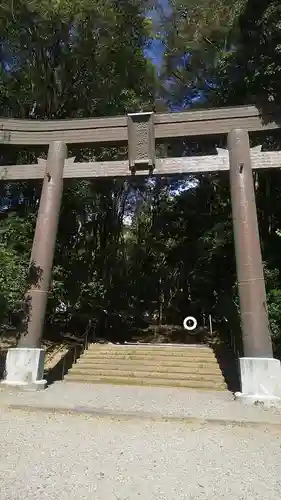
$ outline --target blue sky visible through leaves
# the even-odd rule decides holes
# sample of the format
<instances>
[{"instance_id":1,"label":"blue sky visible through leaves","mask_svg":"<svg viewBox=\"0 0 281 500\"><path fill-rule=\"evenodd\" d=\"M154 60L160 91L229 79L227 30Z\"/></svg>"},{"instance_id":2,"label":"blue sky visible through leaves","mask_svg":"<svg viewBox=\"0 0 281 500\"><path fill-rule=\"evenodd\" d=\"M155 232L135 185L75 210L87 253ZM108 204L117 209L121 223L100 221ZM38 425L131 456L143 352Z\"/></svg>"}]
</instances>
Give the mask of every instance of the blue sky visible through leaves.
<instances>
[{"instance_id":1,"label":"blue sky visible through leaves","mask_svg":"<svg viewBox=\"0 0 281 500\"><path fill-rule=\"evenodd\" d=\"M159 72L161 68L165 47L163 42L160 40L155 40L151 43L150 47L145 50L145 54L153 63ZM159 20L159 15L156 10L152 10L147 13L147 17L151 18L156 27ZM169 5L169 0L158 0L165 14L170 14L168 13L172 11Z\"/></svg>"},{"instance_id":2,"label":"blue sky visible through leaves","mask_svg":"<svg viewBox=\"0 0 281 500\"><path fill-rule=\"evenodd\" d=\"M165 42L163 38L163 32L160 34L159 24L159 14L156 9L147 12L147 17L152 20L154 27L154 33L155 35L159 34L159 39L156 37L144 51L146 57L151 60L155 67L158 74L160 74L165 48ZM179 102L168 103L171 111L181 111L190 107L191 104L198 101L202 101L204 98L204 92L195 89L191 92L190 88L184 99L181 95ZM158 0L158 3L161 7L164 15L169 15L172 11L172 10L169 4L169 0ZM190 55L189 53L185 53L179 61L179 67L183 64L185 64ZM166 79L166 86L172 88L174 84L173 78L172 80ZM206 87L211 86L211 82L206 82Z\"/></svg>"},{"instance_id":3,"label":"blue sky visible through leaves","mask_svg":"<svg viewBox=\"0 0 281 500\"><path fill-rule=\"evenodd\" d=\"M145 51L146 57L150 59L155 66L159 74L161 67L164 53L165 49L165 43L161 40L154 40L149 47ZM176 196L197 184L197 182L193 180L185 179L180 182L174 189L171 186L170 193L171 197ZM158 14L155 10L147 13L147 17L151 18L155 25L157 32L157 26L159 18ZM169 0L160 0L164 13L168 15L171 11L169 4ZM178 102L175 106L171 106L171 111L177 111L181 110L186 107L186 103L184 102L180 104ZM196 101L202 97L201 95L197 95L192 98L192 102ZM187 99L187 101L190 106L190 99ZM187 53L184 58L188 57ZM152 179L152 183L154 182Z\"/></svg>"}]
</instances>

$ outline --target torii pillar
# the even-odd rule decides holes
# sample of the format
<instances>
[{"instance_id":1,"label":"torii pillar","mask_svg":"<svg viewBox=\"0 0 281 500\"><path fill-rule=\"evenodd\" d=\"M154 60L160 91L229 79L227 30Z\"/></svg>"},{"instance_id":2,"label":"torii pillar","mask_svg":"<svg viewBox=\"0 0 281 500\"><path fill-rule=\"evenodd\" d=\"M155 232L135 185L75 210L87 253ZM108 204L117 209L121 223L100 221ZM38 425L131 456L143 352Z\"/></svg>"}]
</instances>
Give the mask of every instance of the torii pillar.
<instances>
[{"instance_id":1,"label":"torii pillar","mask_svg":"<svg viewBox=\"0 0 281 500\"><path fill-rule=\"evenodd\" d=\"M228 143L230 167L230 180L233 224L235 245L236 262L243 343L243 356L239 361L240 366L241 392L236 394L236 398L246 403L262 402L269 405L281 402L281 368L280 361L273 358L272 344L268 316L264 276L260 243L251 160L251 155L248 131L239 129L231 131L228 136Z\"/></svg>"},{"instance_id":2,"label":"torii pillar","mask_svg":"<svg viewBox=\"0 0 281 500\"><path fill-rule=\"evenodd\" d=\"M17 347L9 349L6 360L6 376L3 383L9 386L14 386L32 390L44 389L46 385L44 378L44 363L45 351L41 347L41 341L43 333L48 295L51 277L56 238L63 190L63 174L64 166L67 155L67 148L65 143L57 141L50 144L46 166L32 249L29 272L29 288L25 296L26 312L24 323L24 329Z\"/></svg>"}]
</instances>

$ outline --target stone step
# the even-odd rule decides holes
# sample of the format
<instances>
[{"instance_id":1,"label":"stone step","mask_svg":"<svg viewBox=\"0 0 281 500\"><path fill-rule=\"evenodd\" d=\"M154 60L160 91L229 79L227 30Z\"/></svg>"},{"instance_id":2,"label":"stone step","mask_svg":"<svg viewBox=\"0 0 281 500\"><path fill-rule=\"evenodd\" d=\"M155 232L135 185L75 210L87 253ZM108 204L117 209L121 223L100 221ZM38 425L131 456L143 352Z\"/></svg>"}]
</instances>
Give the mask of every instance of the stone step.
<instances>
[{"instance_id":1,"label":"stone step","mask_svg":"<svg viewBox=\"0 0 281 500\"><path fill-rule=\"evenodd\" d=\"M88 360L91 360L91 362L95 362L95 360L101 359L116 360L117 363L122 360L133 361L146 361L158 363L165 363L169 361L177 364L178 362L189 363L212 363L217 364L217 360L214 354L211 354L207 356L193 356L186 354L179 355L172 353L163 354L157 353L129 353L124 353L120 352L110 353L106 352L102 353L86 351L83 357Z\"/></svg>"},{"instance_id":2,"label":"stone step","mask_svg":"<svg viewBox=\"0 0 281 500\"><path fill-rule=\"evenodd\" d=\"M186 353L191 353L192 355L200 353L200 354L213 354L213 349L207 346L193 346L183 345L179 346L167 345L145 345L137 344L133 345L131 344L127 345L105 344L90 344L88 347L88 352L94 351L103 352L137 352L165 353L169 353L174 352L181 354Z\"/></svg>"},{"instance_id":3,"label":"stone step","mask_svg":"<svg viewBox=\"0 0 281 500\"><path fill-rule=\"evenodd\" d=\"M135 379L130 377L120 377L115 375L111 377L100 376L96 375L77 375L72 375L69 373L65 378L65 382L76 382L90 384L102 384L123 385L146 386L180 387L207 390L213 390L222 391L226 390L226 384L222 382L210 381L172 379L174 380L159 378L143 377Z\"/></svg>"},{"instance_id":4,"label":"stone step","mask_svg":"<svg viewBox=\"0 0 281 500\"><path fill-rule=\"evenodd\" d=\"M132 354L137 353L140 355L146 354L155 355L164 355L189 356L198 356L203 357L210 356L214 356L214 351L211 349L184 348L145 348L136 346L132 348L122 346L120 347L102 348L92 347L90 346L86 352L91 353L108 354L112 353L125 354Z\"/></svg>"},{"instance_id":5,"label":"stone step","mask_svg":"<svg viewBox=\"0 0 281 500\"><path fill-rule=\"evenodd\" d=\"M213 351L210 347L204 346L144 345L91 344L65 377L66 381L81 382L97 384L104 383L120 385L139 385L194 388L214 390L223 390L227 388L221 371Z\"/></svg>"},{"instance_id":6,"label":"stone step","mask_svg":"<svg viewBox=\"0 0 281 500\"><path fill-rule=\"evenodd\" d=\"M74 375L89 376L93 375L103 377L115 377L115 375L119 377L128 377L136 379L141 378L152 378L184 380L202 380L224 382L223 378L221 373L213 374L191 373L183 373L171 371L167 371L165 372L156 370L152 371L146 371L134 369L128 370L124 370L123 367L118 369L105 369L94 367L89 368L85 368L76 365L69 371L69 375Z\"/></svg>"},{"instance_id":7,"label":"stone step","mask_svg":"<svg viewBox=\"0 0 281 500\"><path fill-rule=\"evenodd\" d=\"M114 363L114 360L102 359L98 359L94 362L87 360L88 359L83 357L78 360L74 366L81 368L89 369L93 367L100 369L100 368L119 369L141 371L151 371L155 370L163 372L198 373L213 374L222 373L217 363L203 363L199 364L181 361L177 363L174 361L164 361L155 363L152 361L143 360L137 363L133 360L120 360Z\"/></svg>"},{"instance_id":8,"label":"stone step","mask_svg":"<svg viewBox=\"0 0 281 500\"><path fill-rule=\"evenodd\" d=\"M104 349L111 348L132 348L155 349L193 349L208 350L212 350L212 347L207 344L201 344L167 343L136 343L126 343L122 344L116 343L89 343L88 346L89 348L93 347L94 348Z\"/></svg>"}]
</instances>

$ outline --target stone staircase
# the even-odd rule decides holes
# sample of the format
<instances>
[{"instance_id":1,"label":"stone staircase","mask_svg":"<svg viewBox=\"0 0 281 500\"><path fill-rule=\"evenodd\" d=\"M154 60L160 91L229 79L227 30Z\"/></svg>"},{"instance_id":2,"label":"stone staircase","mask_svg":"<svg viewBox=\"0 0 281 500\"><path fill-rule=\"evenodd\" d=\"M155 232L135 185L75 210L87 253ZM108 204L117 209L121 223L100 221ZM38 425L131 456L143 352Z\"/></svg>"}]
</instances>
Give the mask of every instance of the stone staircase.
<instances>
[{"instance_id":1,"label":"stone staircase","mask_svg":"<svg viewBox=\"0 0 281 500\"><path fill-rule=\"evenodd\" d=\"M91 344L69 371L65 377L65 381L74 382L100 384L130 385L180 387L208 390L227 390L226 384L213 350L209 346L171 345L161 345L128 344L124 345L104 344Z\"/></svg>"}]
</instances>

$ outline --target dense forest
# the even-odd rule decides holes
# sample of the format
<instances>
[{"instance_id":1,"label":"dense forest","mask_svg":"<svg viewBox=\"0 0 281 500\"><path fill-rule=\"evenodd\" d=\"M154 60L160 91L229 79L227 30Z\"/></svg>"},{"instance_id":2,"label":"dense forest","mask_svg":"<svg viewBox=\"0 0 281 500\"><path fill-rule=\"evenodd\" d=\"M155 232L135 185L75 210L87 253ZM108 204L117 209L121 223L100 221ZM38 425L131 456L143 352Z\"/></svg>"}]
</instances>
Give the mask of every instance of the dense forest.
<instances>
[{"instance_id":1,"label":"dense forest","mask_svg":"<svg viewBox=\"0 0 281 500\"><path fill-rule=\"evenodd\" d=\"M279 0L176 0L153 2L138 0L47 0L2 0L0 8L0 114L4 117L39 119L55 119L123 115L129 112L152 110L156 112L252 104L262 109L269 103L278 107L281 99L281 6ZM239 304L237 294L228 174L165 178L122 180L69 181L65 184L48 310L45 336L68 332L83 337L86 331L101 338L123 341L138 335L147 325L181 325L184 317L192 313L201 323L210 315L217 324L227 323L229 331L239 330ZM0 184L0 321L3 333L9 328L18 329L21 322L26 279L41 187L40 183ZM281 338L281 173L271 171L255 173L255 185L271 328L276 354L280 356ZM212 153L215 147L225 145L214 138L183 140L159 145L160 156L183 156ZM46 154L46 150L14 148L1 145L0 164L31 163ZM80 160L126 158L126 149L88 148L68 152ZM279 132L251 135L252 144L262 144L264 149L279 149L281 138ZM157 68L146 54L157 53Z\"/></svg>"}]
</instances>

